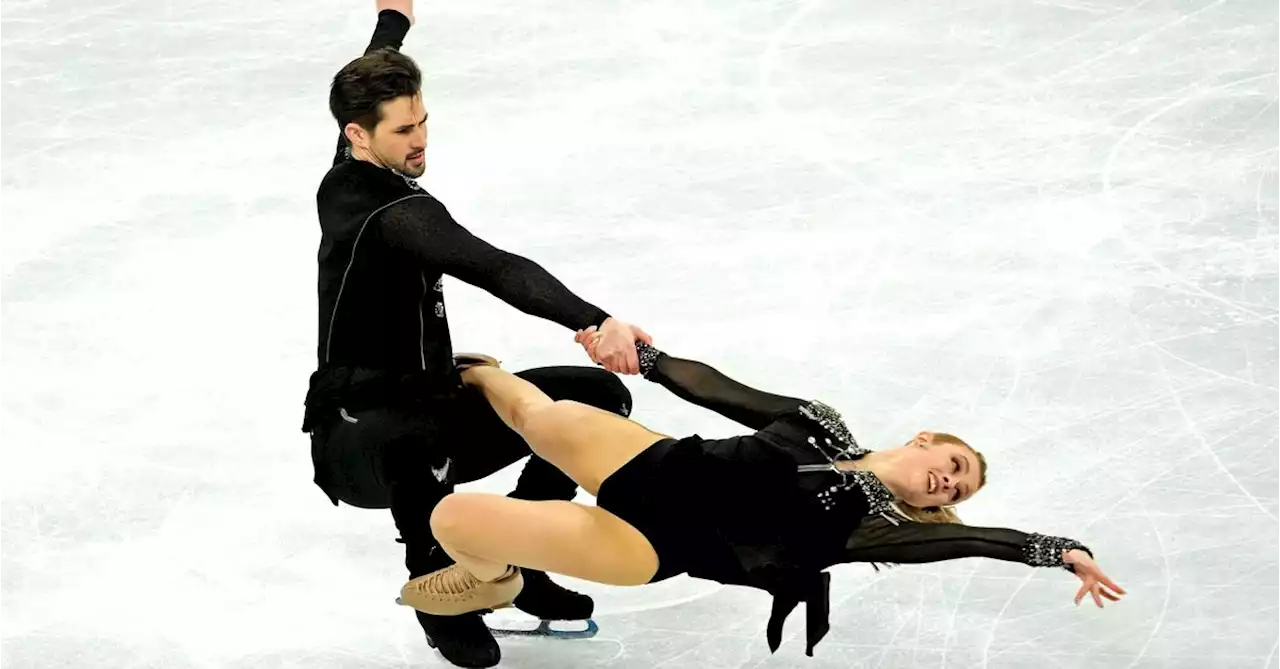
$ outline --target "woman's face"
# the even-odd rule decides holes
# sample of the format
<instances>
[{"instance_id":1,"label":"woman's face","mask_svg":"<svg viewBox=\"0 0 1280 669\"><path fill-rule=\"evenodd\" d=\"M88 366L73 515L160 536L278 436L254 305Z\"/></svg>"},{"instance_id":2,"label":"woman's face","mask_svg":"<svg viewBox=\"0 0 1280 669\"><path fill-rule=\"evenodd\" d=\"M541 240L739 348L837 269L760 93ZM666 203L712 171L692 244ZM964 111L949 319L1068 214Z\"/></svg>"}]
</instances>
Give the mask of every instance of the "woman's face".
<instances>
[{"instance_id":1,"label":"woman's face","mask_svg":"<svg viewBox=\"0 0 1280 669\"><path fill-rule=\"evenodd\" d=\"M933 441L930 433L921 433L904 447L900 464L905 489L901 493L903 500L910 505L923 508L955 505L971 497L979 488L981 480L980 464L973 451L961 445Z\"/></svg>"}]
</instances>

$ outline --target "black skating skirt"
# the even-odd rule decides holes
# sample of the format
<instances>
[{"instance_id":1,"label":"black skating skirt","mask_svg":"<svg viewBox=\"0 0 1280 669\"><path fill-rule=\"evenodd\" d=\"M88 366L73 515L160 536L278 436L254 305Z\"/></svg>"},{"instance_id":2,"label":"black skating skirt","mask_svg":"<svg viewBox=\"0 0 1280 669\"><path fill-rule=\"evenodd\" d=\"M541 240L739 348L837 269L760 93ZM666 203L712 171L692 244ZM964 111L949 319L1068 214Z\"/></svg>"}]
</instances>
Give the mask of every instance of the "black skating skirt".
<instances>
[{"instance_id":1,"label":"black skating skirt","mask_svg":"<svg viewBox=\"0 0 1280 669\"><path fill-rule=\"evenodd\" d=\"M742 496L768 495L766 491L744 489L734 485L736 468L729 458L745 437L710 441L695 435L681 439L668 438L658 441L639 454L602 482L597 495L597 506L614 514L640 531L655 549L660 567L649 583L654 583L687 573L692 576L720 580L726 575L739 574L741 567L730 541L733 523L728 523L747 502Z\"/></svg>"}]
</instances>

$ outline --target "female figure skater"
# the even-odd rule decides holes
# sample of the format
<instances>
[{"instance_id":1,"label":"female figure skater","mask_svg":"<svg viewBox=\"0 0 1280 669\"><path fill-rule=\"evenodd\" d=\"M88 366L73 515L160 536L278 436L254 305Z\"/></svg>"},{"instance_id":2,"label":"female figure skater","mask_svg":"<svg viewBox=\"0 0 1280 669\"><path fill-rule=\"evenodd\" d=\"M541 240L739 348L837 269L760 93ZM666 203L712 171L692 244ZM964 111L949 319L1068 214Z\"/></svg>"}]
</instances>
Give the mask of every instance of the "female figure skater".
<instances>
[{"instance_id":1,"label":"female figure skater","mask_svg":"<svg viewBox=\"0 0 1280 669\"><path fill-rule=\"evenodd\" d=\"M807 601L807 656L828 629L829 566L846 562L926 562L967 557L988 557L1040 567L1064 567L1082 580L1076 604L1088 593L1100 607L1104 597L1116 602L1124 591L1101 572L1088 548L1073 539L960 525L952 507L974 495L986 482L986 462L980 454L956 437L923 431L901 447L876 452L859 447L837 412L822 403L775 395L746 387L703 363L672 357L639 341L640 373L681 397L758 431L751 435L726 439L672 438L614 414L571 401L553 401L533 385L499 368L494 360L482 356L458 361L463 382L484 395L504 422L523 437L537 455L557 467L598 500L595 507L564 501L528 501L481 493L453 493L441 501L430 518L436 538L456 564L407 582L398 602L433 615L454 615L508 606L522 588L521 567L563 574L604 584L641 586L680 574L766 590L775 596L766 636L772 652L780 645L783 620L802 601Z\"/></svg>"}]
</instances>

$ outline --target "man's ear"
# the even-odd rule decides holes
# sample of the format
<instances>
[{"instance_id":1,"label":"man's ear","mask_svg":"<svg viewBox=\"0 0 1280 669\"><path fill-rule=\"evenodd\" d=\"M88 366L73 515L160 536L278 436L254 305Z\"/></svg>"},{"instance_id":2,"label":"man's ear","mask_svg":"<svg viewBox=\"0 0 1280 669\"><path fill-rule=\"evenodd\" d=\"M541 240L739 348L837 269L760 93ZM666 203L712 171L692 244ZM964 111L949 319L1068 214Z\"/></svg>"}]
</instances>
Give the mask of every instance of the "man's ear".
<instances>
[{"instance_id":1,"label":"man's ear","mask_svg":"<svg viewBox=\"0 0 1280 669\"><path fill-rule=\"evenodd\" d=\"M367 149L370 143L371 137L370 133L364 129L361 125L355 122L349 122L343 129L344 134L351 146L363 149Z\"/></svg>"}]
</instances>

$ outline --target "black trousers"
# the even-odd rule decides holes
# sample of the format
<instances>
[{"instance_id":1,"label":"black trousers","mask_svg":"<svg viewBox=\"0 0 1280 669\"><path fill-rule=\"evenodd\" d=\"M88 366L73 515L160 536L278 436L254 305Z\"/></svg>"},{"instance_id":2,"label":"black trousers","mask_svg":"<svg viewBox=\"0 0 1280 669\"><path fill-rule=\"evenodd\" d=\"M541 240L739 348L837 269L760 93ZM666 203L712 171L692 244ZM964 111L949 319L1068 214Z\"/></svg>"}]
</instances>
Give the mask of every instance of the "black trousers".
<instances>
[{"instance_id":1,"label":"black trousers","mask_svg":"<svg viewBox=\"0 0 1280 669\"><path fill-rule=\"evenodd\" d=\"M340 410L325 418L312 434L312 452L317 482L331 499L361 508L390 509L405 549L410 579L441 568L451 562L435 541L429 522L433 508L458 484L480 480L532 454L526 442L504 424L479 392L465 387L456 398L425 404L383 407L354 412ZM555 400L573 400L627 417L633 404L630 392L613 373L591 367L544 367L516 373ZM569 500L575 496L577 485L554 466L533 456L521 473L511 497L530 500Z\"/></svg>"}]
</instances>

